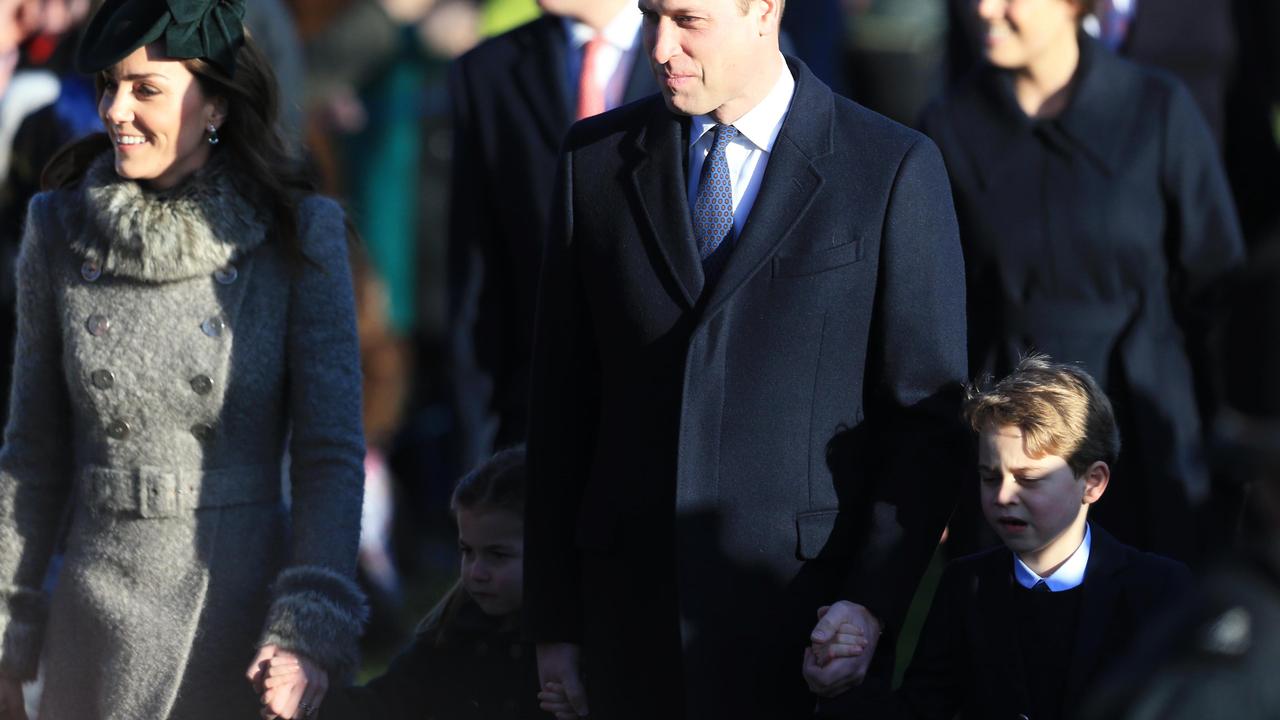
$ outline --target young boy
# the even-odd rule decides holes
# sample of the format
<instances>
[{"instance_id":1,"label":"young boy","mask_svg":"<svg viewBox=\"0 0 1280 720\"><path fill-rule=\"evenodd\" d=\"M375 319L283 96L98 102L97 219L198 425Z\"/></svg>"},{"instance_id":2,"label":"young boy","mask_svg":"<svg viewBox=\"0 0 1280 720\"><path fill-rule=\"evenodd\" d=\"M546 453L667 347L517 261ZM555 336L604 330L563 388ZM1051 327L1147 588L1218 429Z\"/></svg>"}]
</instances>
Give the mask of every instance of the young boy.
<instances>
[{"instance_id":1,"label":"young boy","mask_svg":"<svg viewBox=\"0 0 1280 720\"><path fill-rule=\"evenodd\" d=\"M914 718L1070 718L1104 665L1127 646L1137 628L1190 585L1190 573L1182 564L1130 548L1086 520L1089 508L1105 494L1121 444L1110 403L1094 380L1080 368L1032 355L991 389L971 391L965 410L966 419L979 437L979 476L983 512L1004 546L951 562L944 573L914 657L889 715ZM806 677L831 657L856 653L858 644L845 627L834 630L830 619L815 630L815 639L846 638L847 644L819 643L806 654Z\"/></svg>"}]
</instances>

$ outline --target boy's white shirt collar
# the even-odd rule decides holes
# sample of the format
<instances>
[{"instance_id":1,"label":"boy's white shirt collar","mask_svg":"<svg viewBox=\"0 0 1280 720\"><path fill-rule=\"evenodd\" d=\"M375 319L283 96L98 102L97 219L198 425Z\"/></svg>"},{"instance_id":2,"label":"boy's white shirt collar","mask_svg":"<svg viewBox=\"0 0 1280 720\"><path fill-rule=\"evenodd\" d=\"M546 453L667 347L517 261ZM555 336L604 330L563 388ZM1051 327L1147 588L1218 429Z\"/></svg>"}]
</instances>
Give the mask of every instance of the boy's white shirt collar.
<instances>
[{"instance_id":1,"label":"boy's white shirt collar","mask_svg":"<svg viewBox=\"0 0 1280 720\"><path fill-rule=\"evenodd\" d=\"M781 66L780 74L771 90L761 102L733 123L740 136L762 151L770 154L780 132L788 112L795 89L795 80L785 62ZM704 135L715 128L718 124L710 115L698 115L691 118L690 138L689 143L692 148Z\"/></svg>"},{"instance_id":2,"label":"boy's white shirt collar","mask_svg":"<svg viewBox=\"0 0 1280 720\"><path fill-rule=\"evenodd\" d=\"M1091 549L1091 527L1086 523L1086 530L1082 543L1064 563L1052 575L1042 578L1031 569L1014 553L1014 574L1018 583L1025 588L1030 589L1043 579L1051 592L1059 592L1076 588L1083 583Z\"/></svg>"}]
</instances>

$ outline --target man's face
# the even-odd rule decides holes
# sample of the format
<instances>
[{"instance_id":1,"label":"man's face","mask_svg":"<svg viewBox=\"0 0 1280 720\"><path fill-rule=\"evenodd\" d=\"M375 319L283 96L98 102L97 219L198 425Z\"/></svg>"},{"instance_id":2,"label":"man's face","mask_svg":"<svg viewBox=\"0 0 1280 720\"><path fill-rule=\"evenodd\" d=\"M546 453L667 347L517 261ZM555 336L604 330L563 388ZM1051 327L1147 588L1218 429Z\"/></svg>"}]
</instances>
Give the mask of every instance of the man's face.
<instances>
[{"instance_id":1,"label":"man's face","mask_svg":"<svg viewBox=\"0 0 1280 720\"><path fill-rule=\"evenodd\" d=\"M519 515L505 510L477 511L458 509L457 516L461 562L461 575L464 587L484 612L489 615L505 615L519 610L522 602L523 566L523 520Z\"/></svg>"},{"instance_id":2,"label":"man's face","mask_svg":"<svg viewBox=\"0 0 1280 720\"><path fill-rule=\"evenodd\" d=\"M762 0L751 0L746 13L742 12L737 0L638 0L643 17L643 43L664 99L672 111L687 115L702 115L723 109L717 119L730 122L753 107L758 98L748 97L748 92L777 49L776 30L778 21L776 4Z\"/></svg>"},{"instance_id":3,"label":"man's face","mask_svg":"<svg viewBox=\"0 0 1280 720\"><path fill-rule=\"evenodd\" d=\"M1054 455L1033 458L1027 455L1022 430L1015 426L989 426L979 436L979 473L982 508L986 518L1008 548L1026 560L1028 555L1068 557L1082 539L1087 506L1085 499L1087 488L1084 478L1077 478L1064 458Z\"/></svg>"}]
</instances>

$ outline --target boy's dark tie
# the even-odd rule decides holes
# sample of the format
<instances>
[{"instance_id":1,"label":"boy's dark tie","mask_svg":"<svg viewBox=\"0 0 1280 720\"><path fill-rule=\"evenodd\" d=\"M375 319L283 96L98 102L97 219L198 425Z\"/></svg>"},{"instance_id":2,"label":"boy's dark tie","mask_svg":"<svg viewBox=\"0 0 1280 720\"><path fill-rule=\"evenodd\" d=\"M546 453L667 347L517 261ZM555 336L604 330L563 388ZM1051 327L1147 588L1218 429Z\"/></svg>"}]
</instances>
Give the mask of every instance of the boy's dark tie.
<instances>
[{"instance_id":1,"label":"boy's dark tie","mask_svg":"<svg viewBox=\"0 0 1280 720\"><path fill-rule=\"evenodd\" d=\"M693 226L699 254L705 269L709 270L709 260L721 245L732 237L734 226L731 178L725 154L726 148L739 133L733 125L717 125L711 149L706 158L701 170L696 201L693 211Z\"/></svg>"},{"instance_id":2,"label":"boy's dark tie","mask_svg":"<svg viewBox=\"0 0 1280 720\"><path fill-rule=\"evenodd\" d=\"M1041 579L1035 583L1035 585L1030 589L1034 592L1051 592L1045 580Z\"/></svg>"}]
</instances>

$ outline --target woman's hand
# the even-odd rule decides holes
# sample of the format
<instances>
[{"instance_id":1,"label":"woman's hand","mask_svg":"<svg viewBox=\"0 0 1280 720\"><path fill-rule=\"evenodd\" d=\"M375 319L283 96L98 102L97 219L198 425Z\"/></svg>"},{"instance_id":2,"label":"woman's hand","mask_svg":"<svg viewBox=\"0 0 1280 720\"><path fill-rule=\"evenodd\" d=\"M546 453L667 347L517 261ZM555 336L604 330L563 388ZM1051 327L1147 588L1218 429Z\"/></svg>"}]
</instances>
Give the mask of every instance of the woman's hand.
<instances>
[{"instance_id":1,"label":"woman's hand","mask_svg":"<svg viewBox=\"0 0 1280 720\"><path fill-rule=\"evenodd\" d=\"M25 703L22 690L22 685L20 681L0 676L0 720L29 720L25 710Z\"/></svg>"},{"instance_id":2,"label":"woman's hand","mask_svg":"<svg viewBox=\"0 0 1280 720\"><path fill-rule=\"evenodd\" d=\"M328 674L308 657L270 645L262 647L249 669L247 676L260 696L262 707L260 714L266 720L280 719L289 720L314 717L328 688Z\"/></svg>"}]
</instances>

